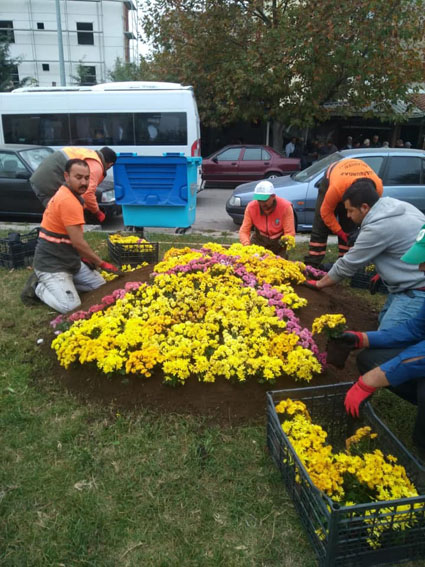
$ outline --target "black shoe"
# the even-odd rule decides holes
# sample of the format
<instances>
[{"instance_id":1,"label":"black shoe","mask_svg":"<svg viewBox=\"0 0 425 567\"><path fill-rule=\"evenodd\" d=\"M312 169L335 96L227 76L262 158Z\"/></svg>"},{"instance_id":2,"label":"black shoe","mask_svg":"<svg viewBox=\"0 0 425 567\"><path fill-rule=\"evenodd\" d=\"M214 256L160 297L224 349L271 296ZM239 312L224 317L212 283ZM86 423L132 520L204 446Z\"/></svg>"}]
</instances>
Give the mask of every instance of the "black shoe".
<instances>
[{"instance_id":1,"label":"black shoe","mask_svg":"<svg viewBox=\"0 0 425 567\"><path fill-rule=\"evenodd\" d=\"M36 274L33 271L28 278L20 297L24 305L29 306L35 305L39 303L40 301L35 292L36 287L38 282Z\"/></svg>"}]
</instances>

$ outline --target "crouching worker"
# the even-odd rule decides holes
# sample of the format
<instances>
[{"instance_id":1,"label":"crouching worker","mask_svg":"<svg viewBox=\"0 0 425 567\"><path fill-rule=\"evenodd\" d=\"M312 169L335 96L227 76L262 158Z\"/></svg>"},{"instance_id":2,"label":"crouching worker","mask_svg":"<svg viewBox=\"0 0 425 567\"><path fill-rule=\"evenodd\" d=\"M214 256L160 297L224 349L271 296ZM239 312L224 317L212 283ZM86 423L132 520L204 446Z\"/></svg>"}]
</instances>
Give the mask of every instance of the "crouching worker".
<instances>
[{"instance_id":1,"label":"crouching worker","mask_svg":"<svg viewBox=\"0 0 425 567\"><path fill-rule=\"evenodd\" d=\"M361 333L350 331L343 334L339 340L343 345L349 344L352 349L363 348L357 357L357 365L361 376L348 392L345 399L345 405L347 412L354 416L358 416L361 403L371 396L378 388L387 387L393 392L402 398L417 406L417 414L412 437L421 457L425 459L425 300L422 307L416 316L394 327L372 332ZM403 255L402 260L409 264L418 264L420 271L425 271L425 224L418 236L416 243Z\"/></svg>"},{"instance_id":2,"label":"crouching worker","mask_svg":"<svg viewBox=\"0 0 425 567\"><path fill-rule=\"evenodd\" d=\"M251 244L261 246L284 258L287 258L286 244L281 236L288 235L295 237L295 224L292 204L288 201L275 195L274 190L274 185L270 182L265 180L259 182L255 188L253 199L247 206L245 212L243 222L239 232L240 242L247 247ZM251 237L251 233L252 227L254 231Z\"/></svg>"},{"instance_id":3,"label":"crouching worker","mask_svg":"<svg viewBox=\"0 0 425 567\"><path fill-rule=\"evenodd\" d=\"M65 181L49 202L43 216L33 264L34 271L29 278L21 295L24 304L30 305L36 302L37 298L60 313L67 313L79 307L81 302L77 291L91 291L103 285L105 281L95 268L99 267L113 271L119 271L116 267L103 261L90 247L84 239L83 231L84 221L84 201L82 197L89 187L90 170L86 162L80 159L71 159L66 163L64 175ZM92 269L82 262L81 257L93 267Z\"/></svg>"}]
</instances>

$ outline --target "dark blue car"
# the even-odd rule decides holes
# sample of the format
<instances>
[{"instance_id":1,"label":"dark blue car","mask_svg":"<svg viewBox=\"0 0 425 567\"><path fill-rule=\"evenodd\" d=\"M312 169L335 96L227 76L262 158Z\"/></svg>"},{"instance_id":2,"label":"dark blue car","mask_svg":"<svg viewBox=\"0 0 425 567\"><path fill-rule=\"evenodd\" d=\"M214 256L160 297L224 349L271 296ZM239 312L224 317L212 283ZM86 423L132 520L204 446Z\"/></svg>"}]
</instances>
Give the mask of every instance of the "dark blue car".
<instances>
[{"instance_id":1,"label":"dark blue car","mask_svg":"<svg viewBox=\"0 0 425 567\"><path fill-rule=\"evenodd\" d=\"M425 151L419 150L391 148L365 149L338 151L314 163L306 169L288 176L280 177L270 180L274 185L277 195L292 202L296 221L297 231L302 232L311 231L314 215L318 186L320 181L329 165L342 159L351 158L359 158L368 164L383 180L384 190L384 195L406 201L414 205L425 214ZM241 224L246 206L252 200L256 181L237 186L226 204L226 210L236 224Z\"/></svg>"}]
</instances>

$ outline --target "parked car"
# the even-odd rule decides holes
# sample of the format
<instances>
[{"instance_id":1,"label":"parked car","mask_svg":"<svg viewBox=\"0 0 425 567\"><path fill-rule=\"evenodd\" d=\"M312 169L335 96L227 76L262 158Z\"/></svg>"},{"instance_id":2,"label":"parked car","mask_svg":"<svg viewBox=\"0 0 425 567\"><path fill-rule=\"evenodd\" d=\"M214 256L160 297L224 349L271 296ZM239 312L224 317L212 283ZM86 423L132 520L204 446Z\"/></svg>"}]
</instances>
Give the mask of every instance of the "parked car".
<instances>
[{"instance_id":1,"label":"parked car","mask_svg":"<svg viewBox=\"0 0 425 567\"><path fill-rule=\"evenodd\" d=\"M269 146L241 144L226 146L203 160L202 165L202 179L205 185L237 185L238 183L258 180L266 178L271 179L292 173L300 170L300 160L296 158L286 158Z\"/></svg>"},{"instance_id":2,"label":"parked car","mask_svg":"<svg viewBox=\"0 0 425 567\"><path fill-rule=\"evenodd\" d=\"M406 201L414 205L425 214L425 151L419 150L392 148L379 148L377 149L365 149L347 150L336 152L314 163L306 169L297 173L271 180L275 188L277 195L292 202L296 220L297 232L311 232L313 221L318 188L319 183L329 165L340 160L350 158L360 158L371 167L383 181L384 189L384 195ZM245 208L252 199L256 182L252 182L237 186L226 203L226 210L236 224L242 224Z\"/></svg>"},{"instance_id":3,"label":"parked car","mask_svg":"<svg viewBox=\"0 0 425 567\"><path fill-rule=\"evenodd\" d=\"M44 210L40 202L33 191L30 184L29 179L32 174L46 157L55 150L45 146L10 144L0 145L0 215L4 217L21 216L31 218L35 220L40 220ZM115 203L115 198L113 181L105 179L97 188L96 195L99 204L107 215L121 212L121 207Z\"/></svg>"}]
</instances>

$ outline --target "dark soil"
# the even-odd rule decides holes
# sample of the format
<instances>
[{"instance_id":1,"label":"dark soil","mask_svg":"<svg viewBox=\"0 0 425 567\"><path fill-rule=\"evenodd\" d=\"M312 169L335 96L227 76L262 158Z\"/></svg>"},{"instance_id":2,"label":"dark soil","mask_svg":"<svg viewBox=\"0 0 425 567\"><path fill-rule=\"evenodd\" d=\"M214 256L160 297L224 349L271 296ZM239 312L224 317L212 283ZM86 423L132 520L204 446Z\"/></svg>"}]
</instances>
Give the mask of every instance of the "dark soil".
<instances>
[{"instance_id":1,"label":"dark soil","mask_svg":"<svg viewBox=\"0 0 425 567\"><path fill-rule=\"evenodd\" d=\"M201 383L195 380L188 380L184 386L173 387L162 383L162 373L159 371L150 378L117 375L112 378L107 377L92 366L84 365L76 365L68 370L63 369L55 360L54 365L56 377L70 392L87 401L94 401L120 409L128 408L135 409L143 407L165 412L201 414L219 422L234 424L264 417L266 404L265 393L270 390L317 385L355 380L358 376L354 355L350 354L343 370L329 366L324 373L316 377L308 384L283 376L273 384L260 384L254 381L243 384L230 383L223 379L213 384ZM297 315L300 319L303 326L310 329L314 318L326 313L344 313L350 329L362 331L377 329L377 313L372 311L369 305L362 305L358 298L351 295L349 289L337 286L320 292L303 287L295 288L297 292L308 300L308 306L297 311ZM82 298L82 309L86 310L117 288L122 287L128 281L147 281L152 268L148 267L125 275L95 291L85 294ZM326 350L326 337L316 336L320 350ZM54 357L54 353L49 348L49 356Z\"/></svg>"}]
</instances>

